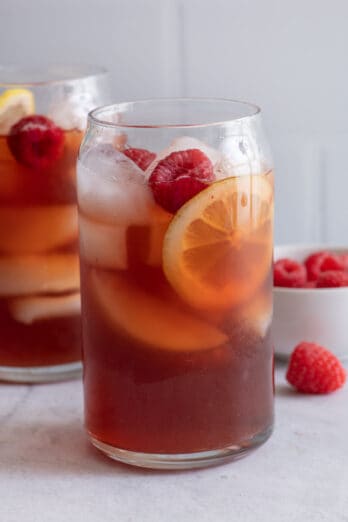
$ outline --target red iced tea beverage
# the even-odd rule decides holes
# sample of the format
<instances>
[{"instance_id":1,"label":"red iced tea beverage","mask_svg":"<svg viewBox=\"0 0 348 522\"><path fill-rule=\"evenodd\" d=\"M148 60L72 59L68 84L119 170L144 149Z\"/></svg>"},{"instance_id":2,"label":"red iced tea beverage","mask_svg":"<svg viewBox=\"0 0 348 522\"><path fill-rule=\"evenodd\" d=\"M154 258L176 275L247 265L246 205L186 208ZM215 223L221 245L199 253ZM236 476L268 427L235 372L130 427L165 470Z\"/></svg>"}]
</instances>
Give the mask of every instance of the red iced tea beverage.
<instances>
[{"instance_id":1,"label":"red iced tea beverage","mask_svg":"<svg viewBox=\"0 0 348 522\"><path fill-rule=\"evenodd\" d=\"M46 168L21 164L16 157L9 136L0 136L0 325L2 336L0 351L0 366L19 367L51 366L80 360L79 323L79 282L77 241L78 231L75 186L75 165L82 132L77 130L59 132L62 150L58 159ZM27 121L30 126L30 118L35 122L36 117L28 117Z\"/></svg>"},{"instance_id":2,"label":"red iced tea beverage","mask_svg":"<svg viewBox=\"0 0 348 522\"><path fill-rule=\"evenodd\" d=\"M86 123L88 109L93 108L94 90L90 98L85 92L87 78L78 77L83 72L54 68L43 71L27 71L10 68L1 72L10 79L7 84L0 84L0 323L1 335L0 358L0 379L20 381L40 381L67 378L81 371L80 306L78 244L78 227L76 197L76 161ZM37 80L32 83L18 80L28 75Z\"/></svg>"},{"instance_id":3,"label":"red iced tea beverage","mask_svg":"<svg viewBox=\"0 0 348 522\"><path fill-rule=\"evenodd\" d=\"M262 442L269 436L273 421L273 356L270 335L272 308L271 268L272 264L273 182L271 169L248 174L226 163L224 155L196 138L178 137L165 150L157 154L138 148L125 139L83 148L78 171L83 339L86 424L93 443L111 457L134 464L153 467L188 467L210 463L240 455Z\"/></svg>"}]
</instances>

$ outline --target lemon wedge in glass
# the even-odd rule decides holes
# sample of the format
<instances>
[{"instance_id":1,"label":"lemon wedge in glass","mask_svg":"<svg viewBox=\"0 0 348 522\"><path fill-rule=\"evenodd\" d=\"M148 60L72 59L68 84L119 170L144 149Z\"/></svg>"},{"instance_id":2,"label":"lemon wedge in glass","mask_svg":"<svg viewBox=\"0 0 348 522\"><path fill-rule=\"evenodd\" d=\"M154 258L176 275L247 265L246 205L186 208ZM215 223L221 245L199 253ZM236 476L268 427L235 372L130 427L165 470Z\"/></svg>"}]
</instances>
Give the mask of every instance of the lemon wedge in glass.
<instances>
[{"instance_id":1,"label":"lemon wedge in glass","mask_svg":"<svg viewBox=\"0 0 348 522\"><path fill-rule=\"evenodd\" d=\"M8 134L12 126L22 118L33 113L35 109L34 97L32 92L30 90L22 88L6 89L0 96L0 135L4 135Z\"/></svg>"},{"instance_id":2,"label":"lemon wedge in glass","mask_svg":"<svg viewBox=\"0 0 348 522\"><path fill-rule=\"evenodd\" d=\"M267 175L256 175L228 178L214 183L200 192L181 207L168 226L163 242L163 270L168 280L177 293L193 307L203 309L227 309L249 300L266 279L271 270L272 262L272 228L273 200L272 185Z\"/></svg>"}]
</instances>

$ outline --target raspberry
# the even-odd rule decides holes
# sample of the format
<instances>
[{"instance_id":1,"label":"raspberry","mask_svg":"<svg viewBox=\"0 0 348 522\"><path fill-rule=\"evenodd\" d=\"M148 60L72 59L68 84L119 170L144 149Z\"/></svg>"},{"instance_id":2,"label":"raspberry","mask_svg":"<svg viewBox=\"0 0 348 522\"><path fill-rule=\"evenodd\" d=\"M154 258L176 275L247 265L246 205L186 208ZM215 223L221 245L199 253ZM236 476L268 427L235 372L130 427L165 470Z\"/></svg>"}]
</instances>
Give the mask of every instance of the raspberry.
<instances>
[{"instance_id":1,"label":"raspberry","mask_svg":"<svg viewBox=\"0 0 348 522\"><path fill-rule=\"evenodd\" d=\"M149 151L145 149L137 148L130 148L123 150L123 153L134 162L141 170L145 171L156 157L156 154Z\"/></svg>"},{"instance_id":2,"label":"raspberry","mask_svg":"<svg viewBox=\"0 0 348 522\"><path fill-rule=\"evenodd\" d=\"M344 269L348 271L348 254L341 254L339 257L344 267Z\"/></svg>"},{"instance_id":3,"label":"raspberry","mask_svg":"<svg viewBox=\"0 0 348 522\"><path fill-rule=\"evenodd\" d=\"M317 288L327 288L340 287L344 287L348 286L348 273L343 271L335 270L328 270L330 271L322 272L319 276L316 285Z\"/></svg>"},{"instance_id":4,"label":"raspberry","mask_svg":"<svg viewBox=\"0 0 348 522\"><path fill-rule=\"evenodd\" d=\"M331 255L326 256L323 260L320 267L321 271L323 272L331 270L344 270L344 265L340 257L334 254L329 254Z\"/></svg>"},{"instance_id":5,"label":"raspberry","mask_svg":"<svg viewBox=\"0 0 348 522\"><path fill-rule=\"evenodd\" d=\"M10 132L7 138L9 148L18 162L26 166L38 169L44 169L50 166L56 162L62 154L64 146L64 132L49 119L44 116L36 115L23 118L11 128Z\"/></svg>"},{"instance_id":6,"label":"raspberry","mask_svg":"<svg viewBox=\"0 0 348 522\"><path fill-rule=\"evenodd\" d=\"M153 171L149 179L149 183L153 192L156 202L166 210L170 212L174 213L186 202L206 187L214 178L213 166L210 160L203 152L198 149L189 149L182 151L174 152L159 162Z\"/></svg>"},{"instance_id":7,"label":"raspberry","mask_svg":"<svg viewBox=\"0 0 348 522\"><path fill-rule=\"evenodd\" d=\"M313 254L312 254L305 259L304 264L307 270L307 276L309 281L314 281L318 278L320 271L320 266L323 259L328 255L329 255L329 252L325 251L321 252L317 252Z\"/></svg>"},{"instance_id":8,"label":"raspberry","mask_svg":"<svg viewBox=\"0 0 348 522\"><path fill-rule=\"evenodd\" d=\"M344 385L346 378L346 372L338 359L328 350L314 343L303 342L296 346L290 358L289 364L286 376L289 383L302 392L315 394L332 392Z\"/></svg>"},{"instance_id":9,"label":"raspberry","mask_svg":"<svg viewBox=\"0 0 348 522\"><path fill-rule=\"evenodd\" d=\"M306 282L306 272L305 267L301 264L293 260L284 258L277 261L274 265L274 286L283 287L303 287Z\"/></svg>"},{"instance_id":10,"label":"raspberry","mask_svg":"<svg viewBox=\"0 0 348 522\"><path fill-rule=\"evenodd\" d=\"M325 251L321 252L317 252L311 255L306 259L304 263L306 267L307 271L307 276L309 281L316 281L321 273L330 270L344 270L344 264L338 255Z\"/></svg>"},{"instance_id":11,"label":"raspberry","mask_svg":"<svg viewBox=\"0 0 348 522\"><path fill-rule=\"evenodd\" d=\"M302 286L302 288L304 288L311 289L316 288L316 282L314 281L309 281L305 282Z\"/></svg>"}]
</instances>

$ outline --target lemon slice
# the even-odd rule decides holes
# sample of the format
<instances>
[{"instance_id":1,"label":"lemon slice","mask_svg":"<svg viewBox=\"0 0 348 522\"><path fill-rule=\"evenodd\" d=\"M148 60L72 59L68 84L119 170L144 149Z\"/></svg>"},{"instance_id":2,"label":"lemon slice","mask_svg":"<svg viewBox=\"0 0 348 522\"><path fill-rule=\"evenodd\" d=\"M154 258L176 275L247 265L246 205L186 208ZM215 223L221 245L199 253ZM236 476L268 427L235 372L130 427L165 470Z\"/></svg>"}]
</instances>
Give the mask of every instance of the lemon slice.
<instances>
[{"instance_id":1,"label":"lemon slice","mask_svg":"<svg viewBox=\"0 0 348 522\"><path fill-rule=\"evenodd\" d=\"M5 206L0 209L0 252L4 252L11 255L24 254L33 254L40 253L67 245L78 239L77 209L75 205L52 205L50 206L39 206L27 207Z\"/></svg>"},{"instance_id":2,"label":"lemon slice","mask_svg":"<svg viewBox=\"0 0 348 522\"><path fill-rule=\"evenodd\" d=\"M180 209L171 222L164 238L163 249L163 268L167 278L177 293L192 306L201 309L225 309L239 304L249 299L270 273L272 260L272 232L273 192L270 174L229 178L214 183L191 199Z\"/></svg>"},{"instance_id":3,"label":"lemon slice","mask_svg":"<svg viewBox=\"0 0 348 522\"><path fill-rule=\"evenodd\" d=\"M0 297L15 296L23 296L31 294L40 294L71 292L78 290L80 285L79 274L79 262L78 255L72 254L50 254L51 255L8 256L0 258Z\"/></svg>"},{"instance_id":4,"label":"lemon slice","mask_svg":"<svg viewBox=\"0 0 348 522\"><path fill-rule=\"evenodd\" d=\"M118 269L123 270L127 269L127 227L120 225L121 226L106 224L90 219L81 214L79 215L79 228L81 256L87 262L92 265L109 269Z\"/></svg>"},{"instance_id":5,"label":"lemon slice","mask_svg":"<svg viewBox=\"0 0 348 522\"><path fill-rule=\"evenodd\" d=\"M33 113L35 108L33 93L29 90L20 88L18 89L9 89L3 92L0 96L0 135L7 135L13 125L22 118Z\"/></svg>"},{"instance_id":6,"label":"lemon slice","mask_svg":"<svg viewBox=\"0 0 348 522\"><path fill-rule=\"evenodd\" d=\"M49 296L27 296L13 299L9 301L9 309L14 319L20 322L28 325L38 321L63 317L68 317L80 315L80 293L78 292L69 295Z\"/></svg>"},{"instance_id":7,"label":"lemon slice","mask_svg":"<svg viewBox=\"0 0 348 522\"><path fill-rule=\"evenodd\" d=\"M113 329L126 335L141 346L149 348L165 350L176 352L187 352L211 349L225 344L228 340L226 334L214 326L190 314L162 296L151 294L125 277L112 273L94 271L91 275L91 283L95 297L105 318Z\"/></svg>"}]
</instances>

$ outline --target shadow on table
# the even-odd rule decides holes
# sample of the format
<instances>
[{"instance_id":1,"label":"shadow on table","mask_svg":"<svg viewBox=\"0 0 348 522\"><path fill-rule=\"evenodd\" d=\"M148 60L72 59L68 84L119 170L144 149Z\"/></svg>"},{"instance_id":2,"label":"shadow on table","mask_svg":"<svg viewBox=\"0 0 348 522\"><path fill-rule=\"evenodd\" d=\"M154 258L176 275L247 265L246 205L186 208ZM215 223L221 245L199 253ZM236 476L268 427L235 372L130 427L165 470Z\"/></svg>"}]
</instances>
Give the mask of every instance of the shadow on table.
<instances>
[{"instance_id":1,"label":"shadow on table","mask_svg":"<svg viewBox=\"0 0 348 522\"><path fill-rule=\"evenodd\" d=\"M281 383L282 384L276 384L275 389L275 397L289 397L300 396L300 395L297 391L290 387L290 385Z\"/></svg>"},{"instance_id":2,"label":"shadow on table","mask_svg":"<svg viewBox=\"0 0 348 522\"><path fill-rule=\"evenodd\" d=\"M112 460L93 447L89 441L83 427L81 418L71 418L71 411L69 415L70 419L62 418L61 422L43 417L39 421L32 421L28 418L13 421L15 407L8 416L4 416L0 425L0 474L22 475L27 473L28 477L37 475L76 476L86 475L101 476L146 476L152 474L177 474L195 472L195 470L185 471L175 471L149 470L125 465ZM294 391L284 383L276 383L276 396L286 396L297 395ZM27 388L27 395L30 395L31 388Z\"/></svg>"},{"instance_id":3,"label":"shadow on table","mask_svg":"<svg viewBox=\"0 0 348 522\"><path fill-rule=\"evenodd\" d=\"M46 423L44 418L40 424L27 422L10 426L0 426L0 474L28 474L28 477L42 474L46 476L51 474L57 476L73 475L77 476L93 474L93 476L119 476L159 474L173 473L174 471L150 470L134 467L119 463L108 458L92 446L85 433L80 419L67 423ZM184 471L176 471L174 473L188 473Z\"/></svg>"},{"instance_id":4,"label":"shadow on table","mask_svg":"<svg viewBox=\"0 0 348 522\"><path fill-rule=\"evenodd\" d=\"M282 359L276 358L275 361L275 397L301 397L301 395L285 381L285 376L288 364L288 361Z\"/></svg>"}]
</instances>

